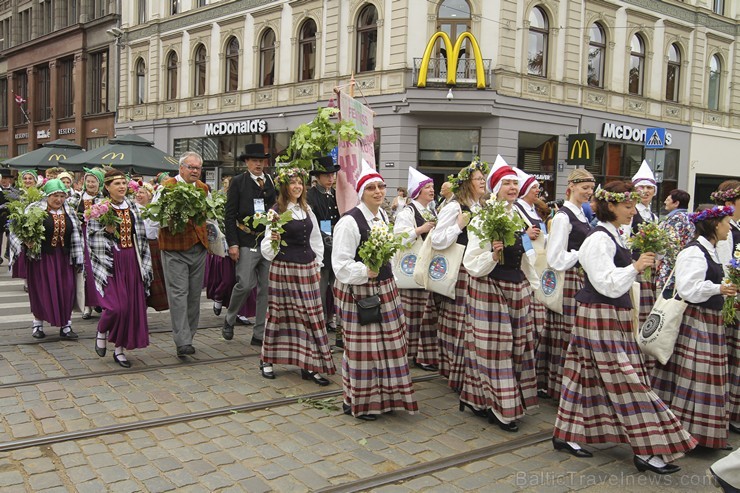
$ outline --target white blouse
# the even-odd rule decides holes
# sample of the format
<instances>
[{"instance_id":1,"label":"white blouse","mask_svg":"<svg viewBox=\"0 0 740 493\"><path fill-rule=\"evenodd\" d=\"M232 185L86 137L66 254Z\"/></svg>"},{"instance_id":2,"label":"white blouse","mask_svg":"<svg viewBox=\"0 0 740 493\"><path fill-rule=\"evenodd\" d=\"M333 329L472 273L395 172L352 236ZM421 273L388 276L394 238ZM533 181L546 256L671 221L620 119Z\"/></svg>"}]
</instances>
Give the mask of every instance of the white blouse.
<instances>
[{"instance_id":1,"label":"white blouse","mask_svg":"<svg viewBox=\"0 0 740 493\"><path fill-rule=\"evenodd\" d=\"M740 230L740 225L736 221L732 220L730 221L731 229L726 240L718 241L716 247L717 253L721 263L726 270L727 265L730 261L734 253L732 247L733 246L732 229Z\"/></svg>"},{"instance_id":2,"label":"white blouse","mask_svg":"<svg viewBox=\"0 0 740 493\"><path fill-rule=\"evenodd\" d=\"M360 285L365 284L369 281L367 265L355 260L355 255L361 240L359 229L357 223L354 218L344 214L335 227L331 260L336 279L345 284ZM358 206L370 226L376 217L362 201ZM387 223L388 221L383 210L379 208L377 219Z\"/></svg>"},{"instance_id":3,"label":"white blouse","mask_svg":"<svg viewBox=\"0 0 740 493\"><path fill-rule=\"evenodd\" d=\"M708 266L704 254L698 246L690 246L681 251L676 258L675 268L676 288L680 297L688 303L703 303L713 296L720 294L721 285L705 279ZM704 247L715 261L719 261L715 247L705 237L699 236L697 241Z\"/></svg>"},{"instance_id":4,"label":"white blouse","mask_svg":"<svg viewBox=\"0 0 740 493\"><path fill-rule=\"evenodd\" d=\"M617 298L629 292L638 273L632 264L625 267L617 267L614 263L614 257L616 253L616 247L610 236L614 238L620 246L625 247L623 240L615 226L611 223L599 222L598 226L604 227L609 233L598 231L589 235L583 243L578 253L578 260L588 276L589 281L600 294L610 298Z\"/></svg>"},{"instance_id":5,"label":"white blouse","mask_svg":"<svg viewBox=\"0 0 740 493\"><path fill-rule=\"evenodd\" d=\"M323 266L322 262L324 250L324 244L320 232L316 216L309 207L307 214L297 203L289 203L287 209L291 211L293 220L303 220L309 217L312 224L312 228L309 239L309 243L316 256L316 261L319 262L319 267ZM269 261L273 261L279 251L273 251L271 243L271 228L267 225L264 235L260 244L260 248L262 256Z\"/></svg>"},{"instance_id":6,"label":"white blouse","mask_svg":"<svg viewBox=\"0 0 740 493\"><path fill-rule=\"evenodd\" d=\"M417 228L415 214L415 209L421 213L428 209L423 206L416 200L411 200L410 205L406 206L397 214L394 225L394 235L405 233L409 236L403 241L406 246L411 245L418 238L415 229Z\"/></svg>"},{"instance_id":7,"label":"white blouse","mask_svg":"<svg viewBox=\"0 0 740 493\"><path fill-rule=\"evenodd\" d=\"M457 223L458 218L462 211L461 207L459 202L455 200L450 202L441 209L438 215L437 224L431 232L431 244L434 249L441 250L447 248L457 241L458 237L462 232ZM480 208L480 204L474 203L470 208L472 213L477 212Z\"/></svg>"},{"instance_id":8,"label":"white blouse","mask_svg":"<svg viewBox=\"0 0 740 493\"><path fill-rule=\"evenodd\" d=\"M556 213L551 222L550 230L548 233L546 253L547 263L551 268L559 271L563 271L573 267L578 261L580 253L576 250L567 250L568 241L572 228L568 215ZM581 207L577 206L568 200L563 204L575 214L577 219L585 224L589 224Z\"/></svg>"}]
</instances>

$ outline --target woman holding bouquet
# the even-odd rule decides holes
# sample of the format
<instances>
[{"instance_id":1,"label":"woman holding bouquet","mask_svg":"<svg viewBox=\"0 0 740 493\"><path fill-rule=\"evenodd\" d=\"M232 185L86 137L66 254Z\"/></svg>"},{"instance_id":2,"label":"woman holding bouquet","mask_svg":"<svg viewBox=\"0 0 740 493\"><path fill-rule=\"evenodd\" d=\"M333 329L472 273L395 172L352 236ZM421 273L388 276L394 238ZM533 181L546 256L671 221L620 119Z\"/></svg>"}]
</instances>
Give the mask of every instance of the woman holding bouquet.
<instances>
[{"instance_id":1,"label":"woman holding bouquet","mask_svg":"<svg viewBox=\"0 0 740 493\"><path fill-rule=\"evenodd\" d=\"M438 339L436 322L437 312L433 298L433 293L424 289L399 289L407 327L406 335L408 347L408 355L409 361L415 361L420 368L426 371L438 371ZM429 232L435 225L436 219L427 207L434 199L434 187L433 180L413 168L409 168L408 187L410 202L397 213L394 228L395 235L406 233L408 237L404 240L409 247L419 238L423 241Z\"/></svg>"},{"instance_id":2,"label":"woman holding bouquet","mask_svg":"<svg viewBox=\"0 0 740 493\"><path fill-rule=\"evenodd\" d=\"M596 185L594 178L586 169L580 168L570 172L566 194L567 200L554 216L549 231L546 253L548 267L558 271L564 271L563 292L563 309L561 314L548 309L544 329L539 340L537 360L537 371L540 388L539 397L559 399L560 395L563 366L577 307L575 295L583 286L583 274L578 261L579 249L591 229L582 208L583 204L589 201Z\"/></svg>"},{"instance_id":3,"label":"woman holding bouquet","mask_svg":"<svg viewBox=\"0 0 740 493\"><path fill-rule=\"evenodd\" d=\"M32 337L39 339L46 337L43 327L44 321L60 328L60 339L74 340L79 337L71 328L71 314L76 297L75 270L81 269L84 261L83 252L83 244L79 222L73 210L66 202L68 190L59 179L47 181L43 188L45 198L28 206L27 212L32 208L37 208L46 212L43 222L43 236L35 240L27 240L25 244L11 231L11 266L21 252L25 252L29 298L32 313L34 317ZM39 245L36 241L41 242L40 253L36 255L30 252Z\"/></svg>"},{"instance_id":4,"label":"woman holding bouquet","mask_svg":"<svg viewBox=\"0 0 740 493\"><path fill-rule=\"evenodd\" d=\"M655 253L643 253L635 262L619 231L622 226L630 224L636 212L635 204L639 199L631 184L619 181L610 183L595 193L597 200L595 212L599 222L580 247L579 258L585 274L584 288L575 296L579 304L564 363L561 394L553 439L554 449L565 451L577 457L593 457L578 443L625 443L631 446L634 454L633 462L639 471L649 470L663 475L677 472L681 468L670 463L696 446L696 440L682 427L682 423L652 389L640 349L633 336L632 307L629 291L638 274L653 264Z\"/></svg>"},{"instance_id":5,"label":"woman holding bouquet","mask_svg":"<svg viewBox=\"0 0 740 493\"><path fill-rule=\"evenodd\" d=\"M305 185L309 173L299 167L280 168L276 182L280 188L276 204L270 209L281 216L289 210L291 218L281 227L284 231L280 233L276 223L268 223L260 246L262 254L270 262L268 289L268 309L261 355L260 368L262 376L274 380L273 364L294 365L301 367L301 377L324 387L330 383L321 373L332 374L336 372L332 357L325 326L319 286L321 262L324 246L317 220L307 203Z\"/></svg>"},{"instance_id":6,"label":"woman holding bouquet","mask_svg":"<svg viewBox=\"0 0 740 493\"><path fill-rule=\"evenodd\" d=\"M728 427L729 423L727 393L728 362L726 337L721 313L724 302L723 296L734 297L737 293L737 287L730 283L723 283L724 271L716 250L717 243L726 240L730 229L730 220L734 211L734 207L719 206L690 215L690 219L695 225L697 237L677 255L675 268L676 288L679 296L688 303L683 315L673 353L664 366L657 362L653 373L652 384L655 391L670 407L688 431L702 447L723 449L728 446Z\"/></svg>"},{"instance_id":7,"label":"woman holding bouquet","mask_svg":"<svg viewBox=\"0 0 740 493\"><path fill-rule=\"evenodd\" d=\"M509 433L518 431L517 420L537 404L534 358L534 329L531 311L532 290L522 269L533 270L524 249L522 237L527 227L513 208L519 192L517 173L498 155L486 183L492 195L488 205L505 204L502 208L506 231L497 231L498 235L513 236L513 243L506 247L503 240L494 240L482 234L485 227L481 218L475 218L469 228L469 240L462 263L468 273L468 322L465 333L466 363L464 383L460 397L460 409L469 408L477 415L486 414L490 421Z\"/></svg>"},{"instance_id":8,"label":"woman holding bouquet","mask_svg":"<svg viewBox=\"0 0 740 493\"><path fill-rule=\"evenodd\" d=\"M486 192L485 175L488 171L488 164L476 159L449 180L454 198L439 211L437 224L430 234L433 249L443 250L456 243L464 246L468 244L467 226L470 219L470 214L478 211L482 204L482 199ZM464 343L465 325L467 318L467 290L468 274L461 264L455 286L455 300L443 296L439 308L439 365L440 373L447 378L449 387L459 393L461 389L465 373L465 360Z\"/></svg>"},{"instance_id":9,"label":"woman holding bouquet","mask_svg":"<svg viewBox=\"0 0 740 493\"><path fill-rule=\"evenodd\" d=\"M113 358L116 363L125 368L132 367L123 351L148 347L149 342L146 297L152 278L152 268L150 251L143 220L134 203L126 196L128 181L124 174L112 169L106 172L104 180L104 195L109 197L108 211L101 216L95 217L89 212L88 236L95 286L100 296L100 304L105 309L98 322L95 350L100 358L106 355L106 341L113 343L115 347Z\"/></svg>"},{"instance_id":10,"label":"woman holding bouquet","mask_svg":"<svg viewBox=\"0 0 740 493\"><path fill-rule=\"evenodd\" d=\"M390 264L386 263L377 272L371 269L361 261L359 251L370 236L371 224L387 224L387 217L381 209L386 193L386 186L382 177L363 160L361 173L356 186L360 204L344 214L335 227L332 256L332 265L336 278L334 289L335 302L344 330L343 380L344 413L363 420L371 421L376 419L376 415L397 410L405 410L413 414L418 410L410 377L405 336L405 322ZM379 295L382 323L359 324L357 301L375 295Z\"/></svg>"},{"instance_id":11,"label":"woman holding bouquet","mask_svg":"<svg viewBox=\"0 0 740 493\"><path fill-rule=\"evenodd\" d=\"M26 261L25 251L22 250L19 254L12 266L11 271L12 278L24 279L24 290L28 292ZM38 175L36 171L29 169L30 170L25 170L20 173L21 182L20 184L22 189L26 190L32 187L36 187Z\"/></svg>"}]
</instances>

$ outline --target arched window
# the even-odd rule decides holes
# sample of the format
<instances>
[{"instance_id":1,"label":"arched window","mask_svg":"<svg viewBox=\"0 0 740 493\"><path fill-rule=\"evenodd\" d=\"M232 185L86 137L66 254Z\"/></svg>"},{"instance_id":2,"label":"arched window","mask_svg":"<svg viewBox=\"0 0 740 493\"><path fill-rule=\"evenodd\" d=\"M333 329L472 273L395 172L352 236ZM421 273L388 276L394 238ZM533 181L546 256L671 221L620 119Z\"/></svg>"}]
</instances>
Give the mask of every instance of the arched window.
<instances>
[{"instance_id":1,"label":"arched window","mask_svg":"<svg viewBox=\"0 0 740 493\"><path fill-rule=\"evenodd\" d=\"M721 61L718 55L713 55L710 60L709 84L708 91L708 108L711 110L719 110L720 93L721 83L721 67L722 69Z\"/></svg>"},{"instance_id":2,"label":"arched window","mask_svg":"<svg viewBox=\"0 0 740 493\"><path fill-rule=\"evenodd\" d=\"M135 104L143 104L145 101L146 87L146 83L145 79L146 75L146 67L145 63L143 59L139 58L136 63L135 68L136 66L135 99Z\"/></svg>"},{"instance_id":3,"label":"arched window","mask_svg":"<svg viewBox=\"0 0 740 493\"><path fill-rule=\"evenodd\" d=\"M262 37L260 45L260 79L259 83L260 87L271 86L274 84L275 57L275 45L276 39L274 31L270 29L267 29Z\"/></svg>"},{"instance_id":4,"label":"arched window","mask_svg":"<svg viewBox=\"0 0 740 493\"><path fill-rule=\"evenodd\" d=\"M236 37L231 37L227 44L225 58L225 72L224 76L225 84L225 92L233 92L238 90L239 76L239 42Z\"/></svg>"},{"instance_id":5,"label":"arched window","mask_svg":"<svg viewBox=\"0 0 740 493\"><path fill-rule=\"evenodd\" d=\"M172 100L177 99L178 77L178 57L176 52L172 51L167 58L166 73L167 71L166 92L165 98L168 100Z\"/></svg>"},{"instance_id":6,"label":"arched window","mask_svg":"<svg viewBox=\"0 0 740 493\"><path fill-rule=\"evenodd\" d=\"M471 28L471 13L469 3L465 0L445 0L440 4L437 16L437 31L445 32L450 38L453 44L459 35L465 32L469 32ZM458 77L466 78L469 77L466 59L472 54L472 49L470 45L470 41L466 39L458 55ZM435 77L444 77L444 72L447 66L447 53L443 42L440 38L437 42L436 55L440 61L439 65L435 71Z\"/></svg>"},{"instance_id":7,"label":"arched window","mask_svg":"<svg viewBox=\"0 0 740 493\"><path fill-rule=\"evenodd\" d=\"M206 90L206 71L207 67L206 54L206 49L204 45L200 44L195 50L194 61L194 70L193 93L194 96L200 96L205 94Z\"/></svg>"},{"instance_id":8,"label":"arched window","mask_svg":"<svg viewBox=\"0 0 740 493\"><path fill-rule=\"evenodd\" d=\"M311 19L305 21L300 29L299 46L299 56L298 81L310 80L314 78L316 58L316 34L317 30L315 22Z\"/></svg>"},{"instance_id":9,"label":"arched window","mask_svg":"<svg viewBox=\"0 0 740 493\"><path fill-rule=\"evenodd\" d=\"M358 17L356 28L357 37L356 44L356 72L361 72L372 71L376 69L377 42L378 35L377 30L377 10L374 5L370 4L363 8Z\"/></svg>"},{"instance_id":10,"label":"arched window","mask_svg":"<svg viewBox=\"0 0 740 493\"><path fill-rule=\"evenodd\" d=\"M667 101L672 101L677 102L679 95L680 72L681 62L681 55L679 47L675 44L671 44L668 50L668 57L666 77L666 90L665 97Z\"/></svg>"},{"instance_id":11,"label":"arched window","mask_svg":"<svg viewBox=\"0 0 740 493\"><path fill-rule=\"evenodd\" d=\"M547 66L549 23L545 12L539 7L534 7L531 12L529 18L529 24L528 67L528 73L532 75L547 77Z\"/></svg>"},{"instance_id":12,"label":"arched window","mask_svg":"<svg viewBox=\"0 0 740 493\"><path fill-rule=\"evenodd\" d=\"M594 23L591 27L590 34L588 58L587 83L590 86L603 88L604 84L604 73L606 50L606 38L604 28L598 23Z\"/></svg>"},{"instance_id":13,"label":"arched window","mask_svg":"<svg viewBox=\"0 0 740 493\"><path fill-rule=\"evenodd\" d=\"M632 37L631 44L630 64L629 73L629 83L628 90L630 94L639 95L643 95L643 82L645 70L645 45L640 35L636 34Z\"/></svg>"}]
</instances>

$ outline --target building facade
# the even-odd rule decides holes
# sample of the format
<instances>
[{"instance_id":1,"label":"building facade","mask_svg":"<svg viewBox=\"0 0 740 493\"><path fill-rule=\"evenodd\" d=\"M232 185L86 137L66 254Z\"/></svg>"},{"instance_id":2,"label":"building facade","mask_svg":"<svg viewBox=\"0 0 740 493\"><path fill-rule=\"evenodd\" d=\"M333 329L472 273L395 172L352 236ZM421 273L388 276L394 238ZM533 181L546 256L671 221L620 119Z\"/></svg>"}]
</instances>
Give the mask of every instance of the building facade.
<instances>
[{"instance_id":1,"label":"building facade","mask_svg":"<svg viewBox=\"0 0 740 493\"><path fill-rule=\"evenodd\" d=\"M379 169L392 185L405 183L408 166L417 167L439 182L477 155L490 162L497 154L540 178L550 196L562 196L568 173L568 135L588 133L597 134L591 170L600 180L631 177L646 156L652 160L664 194L676 187L699 192L711 181L728 176L728 163L740 126L736 43L740 26L737 2L697 0L612 0L511 2L502 0L274 0L170 1L138 0L122 4L120 94L117 133L139 133L175 155L190 148L204 154L209 184L216 185L221 174L236 173L235 159L246 142L262 141L275 155L286 146L292 130L333 99L335 87L346 88L354 74L355 95L374 109ZM645 130L652 127L667 129L666 149L654 155L643 150Z\"/></svg>"}]
</instances>

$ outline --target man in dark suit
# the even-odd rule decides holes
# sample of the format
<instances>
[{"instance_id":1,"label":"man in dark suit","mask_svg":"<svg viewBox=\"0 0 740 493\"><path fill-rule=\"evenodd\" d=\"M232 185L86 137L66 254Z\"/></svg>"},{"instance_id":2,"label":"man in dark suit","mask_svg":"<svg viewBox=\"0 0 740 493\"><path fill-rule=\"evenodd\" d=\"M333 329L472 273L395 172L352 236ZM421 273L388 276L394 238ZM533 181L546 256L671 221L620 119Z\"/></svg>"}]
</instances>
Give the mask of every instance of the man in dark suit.
<instances>
[{"instance_id":1,"label":"man in dark suit","mask_svg":"<svg viewBox=\"0 0 740 493\"><path fill-rule=\"evenodd\" d=\"M331 329L336 329L332 321L334 313L328 309L327 298L327 290L333 286L334 280L334 275L331 263L332 241L332 235L334 228L340 217L333 187L339 166L335 166L332 156L325 156L314 159L313 168L309 175L316 177L316 184L307 191L307 201L316 216L324 243L324 251L323 266L321 270L320 287L323 308L327 327ZM341 333L337 333L337 347L343 347Z\"/></svg>"},{"instance_id":2,"label":"man in dark suit","mask_svg":"<svg viewBox=\"0 0 740 493\"><path fill-rule=\"evenodd\" d=\"M6 168L0 168L0 249L2 246L3 237L6 237L6 247L4 253L4 258L9 259L9 232L7 224L9 216L9 211L7 207L7 203L19 199L19 191L12 186L12 174L10 169ZM0 264L3 264L3 257L0 255Z\"/></svg>"},{"instance_id":3,"label":"man in dark suit","mask_svg":"<svg viewBox=\"0 0 740 493\"><path fill-rule=\"evenodd\" d=\"M229 340L233 338L235 322L239 311L251 291L257 286L257 301L255 322L251 344L257 346L261 346L263 337L267 307L267 293L269 262L263 258L259 249L260 233L264 234L264 227L254 228L244 225L243 219L258 212L266 213L275 203L277 195L274 183L271 177L263 172L271 155L265 153L262 143L245 145L245 152L237 159L246 163L247 171L233 178L229 187L225 209L225 234L229 249L229 256L236 264L236 283L233 289L222 332L224 339Z\"/></svg>"}]
</instances>

